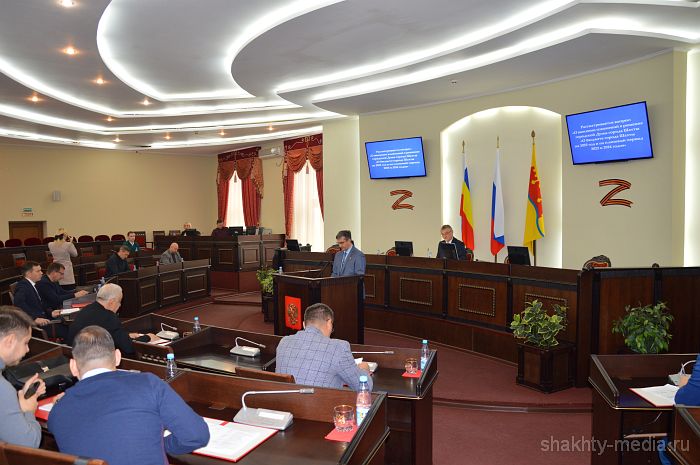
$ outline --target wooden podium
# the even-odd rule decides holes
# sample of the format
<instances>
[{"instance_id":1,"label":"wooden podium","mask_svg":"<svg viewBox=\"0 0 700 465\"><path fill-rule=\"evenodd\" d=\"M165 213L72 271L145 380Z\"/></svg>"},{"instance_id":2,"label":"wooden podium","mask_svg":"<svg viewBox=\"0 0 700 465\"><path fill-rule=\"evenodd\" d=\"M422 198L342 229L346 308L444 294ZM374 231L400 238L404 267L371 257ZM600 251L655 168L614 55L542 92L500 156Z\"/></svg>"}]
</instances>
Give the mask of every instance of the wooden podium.
<instances>
[{"instance_id":1,"label":"wooden podium","mask_svg":"<svg viewBox=\"0 0 700 465\"><path fill-rule=\"evenodd\" d=\"M334 312L335 317L333 337L357 344L363 344L364 338L363 276L333 277L318 277L322 273L318 270L305 270L274 275L274 327L276 335L290 335L303 328L303 320L304 310L309 306L316 303L323 303L329 306Z\"/></svg>"}]
</instances>

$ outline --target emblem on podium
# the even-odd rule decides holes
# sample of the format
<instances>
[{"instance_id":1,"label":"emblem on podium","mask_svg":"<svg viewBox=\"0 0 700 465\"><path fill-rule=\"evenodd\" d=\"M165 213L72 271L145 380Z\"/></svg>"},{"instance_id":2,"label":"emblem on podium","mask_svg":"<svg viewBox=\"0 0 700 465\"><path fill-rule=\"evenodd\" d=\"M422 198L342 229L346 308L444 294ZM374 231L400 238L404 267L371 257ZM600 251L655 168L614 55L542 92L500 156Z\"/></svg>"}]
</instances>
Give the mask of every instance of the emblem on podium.
<instances>
[{"instance_id":1,"label":"emblem on podium","mask_svg":"<svg viewBox=\"0 0 700 465\"><path fill-rule=\"evenodd\" d=\"M285 323L286 327L291 329L298 330L302 330L301 300L300 298L288 296L285 296Z\"/></svg>"}]
</instances>

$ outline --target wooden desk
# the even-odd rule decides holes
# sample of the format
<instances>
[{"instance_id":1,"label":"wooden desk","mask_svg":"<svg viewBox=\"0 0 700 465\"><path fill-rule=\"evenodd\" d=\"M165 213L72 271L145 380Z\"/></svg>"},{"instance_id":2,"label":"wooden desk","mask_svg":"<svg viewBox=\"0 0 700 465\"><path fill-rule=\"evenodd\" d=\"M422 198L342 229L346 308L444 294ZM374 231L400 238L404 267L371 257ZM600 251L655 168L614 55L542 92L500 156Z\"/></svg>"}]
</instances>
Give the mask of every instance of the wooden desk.
<instances>
[{"instance_id":1,"label":"wooden desk","mask_svg":"<svg viewBox=\"0 0 700 465\"><path fill-rule=\"evenodd\" d=\"M667 448L667 452L681 465L700 465L700 407L693 407L678 405L675 408L673 433L669 435L669 442Z\"/></svg>"},{"instance_id":2,"label":"wooden desk","mask_svg":"<svg viewBox=\"0 0 700 465\"><path fill-rule=\"evenodd\" d=\"M384 444L389 434L386 424L386 395L382 393L372 393L373 403L366 419L350 443L343 443L325 440L324 436L333 429L332 418L333 407L342 404L355 405L355 392L348 390L316 388L314 394L259 395L247 398L247 404L252 407L273 409L291 412L294 416L294 424L284 432L279 432L263 443L242 460L241 464L320 464L381 464L384 458ZM207 373L187 371L172 380L169 384L202 416L230 421L241 406L241 395L247 391L289 389L289 384L224 376ZM173 464L212 464L221 462L216 460L194 455L172 457Z\"/></svg>"},{"instance_id":3,"label":"wooden desk","mask_svg":"<svg viewBox=\"0 0 700 465\"><path fill-rule=\"evenodd\" d=\"M662 408L656 407L631 391L630 388L655 386L667 384L669 374L678 372L682 363L696 358L698 354L665 354L663 355L592 355L589 381L593 387L592 436L598 441L606 441L610 445L633 434L667 433L671 431L672 408ZM626 448L624 446L606 448L602 453L596 452L591 454L591 465L625 465L647 463L658 463L656 450L636 451Z\"/></svg>"}]
</instances>

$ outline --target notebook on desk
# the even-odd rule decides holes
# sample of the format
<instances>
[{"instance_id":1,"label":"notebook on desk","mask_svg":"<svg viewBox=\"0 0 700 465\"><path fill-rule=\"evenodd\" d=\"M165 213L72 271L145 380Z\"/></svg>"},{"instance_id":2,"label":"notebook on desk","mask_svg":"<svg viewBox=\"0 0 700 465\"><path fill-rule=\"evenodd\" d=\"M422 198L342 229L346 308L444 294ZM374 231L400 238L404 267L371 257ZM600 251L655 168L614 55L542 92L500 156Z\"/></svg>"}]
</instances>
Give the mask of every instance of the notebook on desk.
<instances>
[{"instance_id":1,"label":"notebook on desk","mask_svg":"<svg viewBox=\"0 0 700 465\"><path fill-rule=\"evenodd\" d=\"M675 395L679 388L677 386L666 384L667 385L642 388L631 388L629 389L656 407L672 407L675 403Z\"/></svg>"}]
</instances>

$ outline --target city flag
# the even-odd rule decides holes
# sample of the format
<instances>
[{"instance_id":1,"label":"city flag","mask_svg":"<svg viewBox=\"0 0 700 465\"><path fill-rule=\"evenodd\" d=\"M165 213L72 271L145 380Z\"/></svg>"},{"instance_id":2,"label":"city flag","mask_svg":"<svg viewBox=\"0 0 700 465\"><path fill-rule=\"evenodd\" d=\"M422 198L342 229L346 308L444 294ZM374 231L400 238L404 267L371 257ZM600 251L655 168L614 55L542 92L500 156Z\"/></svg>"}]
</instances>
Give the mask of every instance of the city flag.
<instances>
[{"instance_id":1,"label":"city flag","mask_svg":"<svg viewBox=\"0 0 700 465\"><path fill-rule=\"evenodd\" d=\"M505 232L504 207L500 171L500 149L496 150L496 159L494 179L492 189L491 225L491 237L490 246L492 255L496 256L501 249L505 246Z\"/></svg>"},{"instance_id":2,"label":"city flag","mask_svg":"<svg viewBox=\"0 0 700 465\"><path fill-rule=\"evenodd\" d=\"M465 156L464 172L460 204L460 209L462 241L468 249L474 250L474 235L472 215L472 211L470 189L468 175L468 170Z\"/></svg>"},{"instance_id":3,"label":"city flag","mask_svg":"<svg viewBox=\"0 0 700 465\"><path fill-rule=\"evenodd\" d=\"M542 199L540 187L540 181L538 175L536 163L536 151L535 144L533 141L532 148L532 155L528 188L528 196L526 208L526 215L524 237L524 245L528 246L532 253L534 241L545 236L545 231Z\"/></svg>"}]
</instances>

